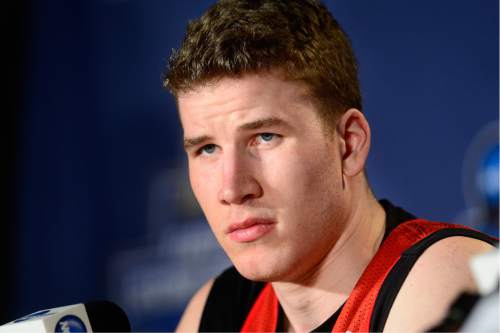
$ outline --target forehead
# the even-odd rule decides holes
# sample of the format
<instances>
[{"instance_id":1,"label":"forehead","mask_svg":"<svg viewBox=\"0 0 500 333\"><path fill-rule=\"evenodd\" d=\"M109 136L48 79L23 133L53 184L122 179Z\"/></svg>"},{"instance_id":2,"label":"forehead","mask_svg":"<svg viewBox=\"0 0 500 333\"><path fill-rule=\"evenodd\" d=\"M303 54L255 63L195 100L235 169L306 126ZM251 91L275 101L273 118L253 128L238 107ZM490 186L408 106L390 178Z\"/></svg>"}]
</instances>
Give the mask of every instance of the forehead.
<instances>
[{"instance_id":1,"label":"forehead","mask_svg":"<svg viewBox=\"0 0 500 333\"><path fill-rule=\"evenodd\" d=\"M315 106L305 85L299 82L282 79L276 75L254 74L256 75L245 75L240 78L222 78L214 82L200 86L178 95L178 105L182 124L184 128L194 125L202 125L208 122L220 120L235 122L247 121L254 117L279 116L293 121L294 118L316 117ZM305 111L310 114L305 116L304 112L293 112L298 110Z\"/></svg>"}]
</instances>

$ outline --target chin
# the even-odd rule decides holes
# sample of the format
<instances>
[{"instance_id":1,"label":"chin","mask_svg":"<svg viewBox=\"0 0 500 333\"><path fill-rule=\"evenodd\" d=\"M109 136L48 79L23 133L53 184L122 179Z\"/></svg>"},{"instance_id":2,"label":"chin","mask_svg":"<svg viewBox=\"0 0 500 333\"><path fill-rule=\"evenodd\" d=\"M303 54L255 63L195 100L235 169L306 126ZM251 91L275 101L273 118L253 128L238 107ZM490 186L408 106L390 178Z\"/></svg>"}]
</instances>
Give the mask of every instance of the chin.
<instances>
[{"instance_id":1,"label":"chin","mask_svg":"<svg viewBox=\"0 0 500 333\"><path fill-rule=\"evenodd\" d=\"M254 281L263 282L273 282L279 280L279 279L275 274L271 273L264 272L258 271L254 269L242 269L235 265L236 268L241 275L247 279Z\"/></svg>"},{"instance_id":2,"label":"chin","mask_svg":"<svg viewBox=\"0 0 500 333\"><path fill-rule=\"evenodd\" d=\"M259 260L259 262L255 263L256 258L251 258L253 259L248 261L242 260L232 260L235 267L241 275L247 279L254 281L269 282L273 282L286 280L286 278L290 273L291 269L287 269L286 265L269 262L265 260Z\"/></svg>"},{"instance_id":3,"label":"chin","mask_svg":"<svg viewBox=\"0 0 500 333\"><path fill-rule=\"evenodd\" d=\"M241 275L245 278L253 281L270 282L271 282L272 275L267 274L263 274L263 273L254 269L248 269L242 268L236 265L235 266L236 268Z\"/></svg>"}]
</instances>

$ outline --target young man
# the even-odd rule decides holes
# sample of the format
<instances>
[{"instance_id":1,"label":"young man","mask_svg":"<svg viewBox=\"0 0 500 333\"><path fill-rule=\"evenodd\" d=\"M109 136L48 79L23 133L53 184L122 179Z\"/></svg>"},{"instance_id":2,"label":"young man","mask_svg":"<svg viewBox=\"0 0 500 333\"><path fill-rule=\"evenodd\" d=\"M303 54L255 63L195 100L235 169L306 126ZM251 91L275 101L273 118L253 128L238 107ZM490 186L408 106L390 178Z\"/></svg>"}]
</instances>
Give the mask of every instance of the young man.
<instances>
[{"instance_id":1,"label":"young man","mask_svg":"<svg viewBox=\"0 0 500 333\"><path fill-rule=\"evenodd\" d=\"M172 56L165 84L177 99L189 164L190 181L195 194L217 239L235 266L204 285L191 300L178 326L178 331L361 331L376 330L399 331L421 331L438 323L453 300L463 291L475 289L468 267L468 258L491 247L482 234L455 226L419 220L386 201L377 202L367 181L364 169L370 146L371 133L368 122L363 114L355 60L348 39L326 8L315 0L222 0L212 7L199 19L190 23L182 47Z\"/></svg>"}]
</instances>

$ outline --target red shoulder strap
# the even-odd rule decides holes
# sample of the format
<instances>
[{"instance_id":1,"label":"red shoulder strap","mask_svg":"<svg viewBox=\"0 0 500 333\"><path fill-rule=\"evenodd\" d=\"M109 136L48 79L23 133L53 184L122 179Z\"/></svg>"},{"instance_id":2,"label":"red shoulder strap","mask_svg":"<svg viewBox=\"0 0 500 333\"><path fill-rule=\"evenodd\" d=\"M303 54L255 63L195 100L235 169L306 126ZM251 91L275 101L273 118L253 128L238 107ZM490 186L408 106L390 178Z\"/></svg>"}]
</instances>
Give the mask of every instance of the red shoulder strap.
<instances>
[{"instance_id":1,"label":"red shoulder strap","mask_svg":"<svg viewBox=\"0 0 500 333\"><path fill-rule=\"evenodd\" d=\"M276 332L278 317L278 301L273 289L271 283L267 283L257 298L242 327L240 332Z\"/></svg>"},{"instance_id":2,"label":"red shoulder strap","mask_svg":"<svg viewBox=\"0 0 500 333\"><path fill-rule=\"evenodd\" d=\"M344 332L348 331L355 332L367 332L370 328L370 321L377 296L385 279L404 251L426 237L439 230L449 228L464 228L463 226L441 223L430 222L425 220L416 219L404 223L395 228L386 239L374 257L361 276L344 306L333 328L332 332Z\"/></svg>"}]
</instances>

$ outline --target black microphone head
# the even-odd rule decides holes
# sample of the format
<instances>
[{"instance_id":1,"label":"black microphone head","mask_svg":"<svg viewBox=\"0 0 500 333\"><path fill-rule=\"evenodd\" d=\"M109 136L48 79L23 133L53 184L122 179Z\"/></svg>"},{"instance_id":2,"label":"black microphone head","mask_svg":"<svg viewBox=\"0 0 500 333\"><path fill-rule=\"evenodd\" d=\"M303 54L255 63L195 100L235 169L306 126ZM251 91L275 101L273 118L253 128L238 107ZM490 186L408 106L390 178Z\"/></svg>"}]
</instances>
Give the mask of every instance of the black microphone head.
<instances>
[{"instance_id":1,"label":"black microphone head","mask_svg":"<svg viewBox=\"0 0 500 333\"><path fill-rule=\"evenodd\" d=\"M127 316L123 310L119 306L112 302L108 301L94 301L85 303L85 307L93 332L130 332L131 330L130 324Z\"/></svg>"}]
</instances>

